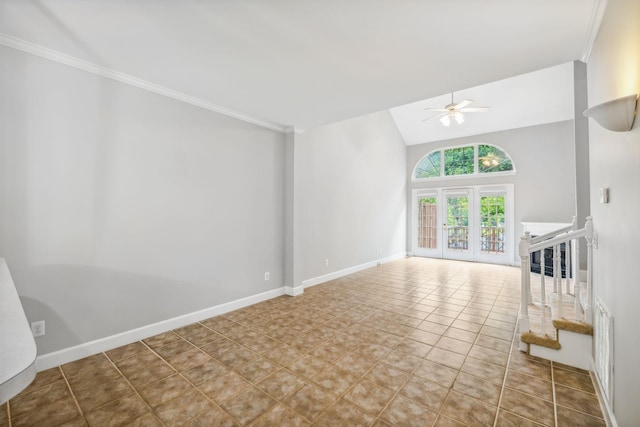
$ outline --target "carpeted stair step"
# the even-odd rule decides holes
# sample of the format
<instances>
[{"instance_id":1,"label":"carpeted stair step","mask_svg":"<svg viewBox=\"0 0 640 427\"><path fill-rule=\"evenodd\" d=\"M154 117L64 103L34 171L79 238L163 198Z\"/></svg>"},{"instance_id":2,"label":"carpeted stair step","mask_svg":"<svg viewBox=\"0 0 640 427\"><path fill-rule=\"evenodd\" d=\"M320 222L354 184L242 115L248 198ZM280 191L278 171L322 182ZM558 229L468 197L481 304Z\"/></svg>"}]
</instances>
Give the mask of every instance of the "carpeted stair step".
<instances>
[{"instance_id":1,"label":"carpeted stair step","mask_svg":"<svg viewBox=\"0 0 640 427\"><path fill-rule=\"evenodd\" d=\"M562 318L560 319L554 319L552 322L554 326L557 330L563 330L575 333L583 334L588 335L593 335L593 326L589 324L579 321L569 320Z\"/></svg>"},{"instance_id":2,"label":"carpeted stair step","mask_svg":"<svg viewBox=\"0 0 640 427\"><path fill-rule=\"evenodd\" d=\"M561 346L559 341L547 335L539 334L532 332L527 332L522 334L521 334L520 338L522 342L529 344L539 345L540 346L550 348L556 350L560 350Z\"/></svg>"},{"instance_id":3,"label":"carpeted stair step","mask_svg":"<svg viewBox=\"0 0 640 427\"><path fill-rule=\"evenodd\" d=\"M579 334L589 335L593 336L593 326L583 322L564 319L553 319L553 325L556 329L556 339L545 334L541 334L533 332L529 332L521 334L521 341L528 344L532 344L556 350L561 350L560 337L560 331L562 330Z\"/></svg>"}]
</instances>

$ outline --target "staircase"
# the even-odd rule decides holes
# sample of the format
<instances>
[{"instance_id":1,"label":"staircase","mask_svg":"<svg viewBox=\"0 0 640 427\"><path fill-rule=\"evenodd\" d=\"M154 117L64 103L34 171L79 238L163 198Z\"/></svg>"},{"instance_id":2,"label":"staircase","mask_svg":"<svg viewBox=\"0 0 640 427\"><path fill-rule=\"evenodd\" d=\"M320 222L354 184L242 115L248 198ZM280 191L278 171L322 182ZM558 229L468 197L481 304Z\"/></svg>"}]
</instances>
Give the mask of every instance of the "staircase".
<instances>
[{"instance_id":1,"label":"staircase","mask_svg":"<svg viewBox=\"0 0 640 427\"><path fill-rule=\"evenodd\" d=\"M593 227L591 217L587 218L584 228L578 230L575 216L571 225L534 238L528 233L521 237L519 252L522 264L521 287L521 307L519 317L520 349L529 354L582 369L589 369L591 356L593 331L592 286L592 270ZM585 238L587 245L587 267L585 280L580 280L577 256L578 240ZM550 261L551 265L545 265L545 256L541 256L541 273L532 273L530 264L531 254L539 251L551 253ZM565 248L564 275L561 264L561 248Z\"/></svg>"}]
</instances>

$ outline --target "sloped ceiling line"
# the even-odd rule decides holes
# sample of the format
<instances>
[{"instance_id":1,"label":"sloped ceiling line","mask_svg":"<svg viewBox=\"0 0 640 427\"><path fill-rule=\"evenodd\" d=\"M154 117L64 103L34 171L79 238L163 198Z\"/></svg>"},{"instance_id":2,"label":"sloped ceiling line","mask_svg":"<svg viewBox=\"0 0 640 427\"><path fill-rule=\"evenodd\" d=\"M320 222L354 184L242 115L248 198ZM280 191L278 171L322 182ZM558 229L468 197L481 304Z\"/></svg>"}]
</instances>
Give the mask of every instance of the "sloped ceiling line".
<instances>
[{"instance_id":1,"label":"sloped ceiling line","mask_svg":"<svg viewBox=\"0 0 640 427\"><path fill-rule=\"evenodd\" d=\"M247 122L265 128L282 133L291 132L291 128L256 118L209 102L126 74L79 59L75 57L4 34L0 32L0 45L38 56L49 60L104 77L135 87L142 89L202 108L220 114Z\"/></svg>"}]
</instances>

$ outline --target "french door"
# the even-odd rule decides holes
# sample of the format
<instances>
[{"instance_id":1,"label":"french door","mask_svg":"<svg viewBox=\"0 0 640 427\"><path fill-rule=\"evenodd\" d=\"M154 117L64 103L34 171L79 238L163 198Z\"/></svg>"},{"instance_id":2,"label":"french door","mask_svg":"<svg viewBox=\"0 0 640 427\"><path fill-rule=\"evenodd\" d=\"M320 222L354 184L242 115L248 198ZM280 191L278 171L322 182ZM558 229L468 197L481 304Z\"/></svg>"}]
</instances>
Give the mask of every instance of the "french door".
<instances>
[{"instance_id":1,"label":"french door","mask_svg":"<svg viewBox=\"0 0 640 427\"><path fill-rule=\"evenodd\" d=\"M505 186L483 186L449 189L429 189L413 191L413 251L415 255L442 258L505 264L513 264L513 231L512 185Z\"/></svg>"}]
</instances>

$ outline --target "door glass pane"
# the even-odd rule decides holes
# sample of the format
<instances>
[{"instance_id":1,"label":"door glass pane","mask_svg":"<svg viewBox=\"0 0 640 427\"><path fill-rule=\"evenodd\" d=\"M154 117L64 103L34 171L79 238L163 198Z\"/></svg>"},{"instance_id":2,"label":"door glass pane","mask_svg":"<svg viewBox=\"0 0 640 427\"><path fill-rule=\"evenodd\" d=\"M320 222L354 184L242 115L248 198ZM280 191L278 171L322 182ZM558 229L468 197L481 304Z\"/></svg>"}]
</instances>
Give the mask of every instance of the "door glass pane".
<instances>
[{"instance_id":1,"label":"door glass pane","mask_svg":"<svg viewBox=\"0 0 640 427\"><path fill-rule=\"evenodd\" d=\"M468 231L469 225L469 198L464 194L459 196L447 196L447 249L454 251L467 251L469 247Z\"/></svg>"},{"instance_id":2,"label":"door glass pane","mask_svg":"<svg viewBox=\"0 0 640 427\"><path fill-rule=\"evenodd\" d=\"M420 197L418 201L418 247L425 249L437 249L437 199L434 197Z\"/></svg>"},{"instance_id":3,"label":"door glass pane","mask_svg":"<svg viewBox=\"0 0 640 427\"><path fill-rule=\"evenodd\" d=\"M480 199L480 223L481 227L480 232L480 252L487 254L505 254L505 196L482 196Z\"/></svg>"}]
</instances>

